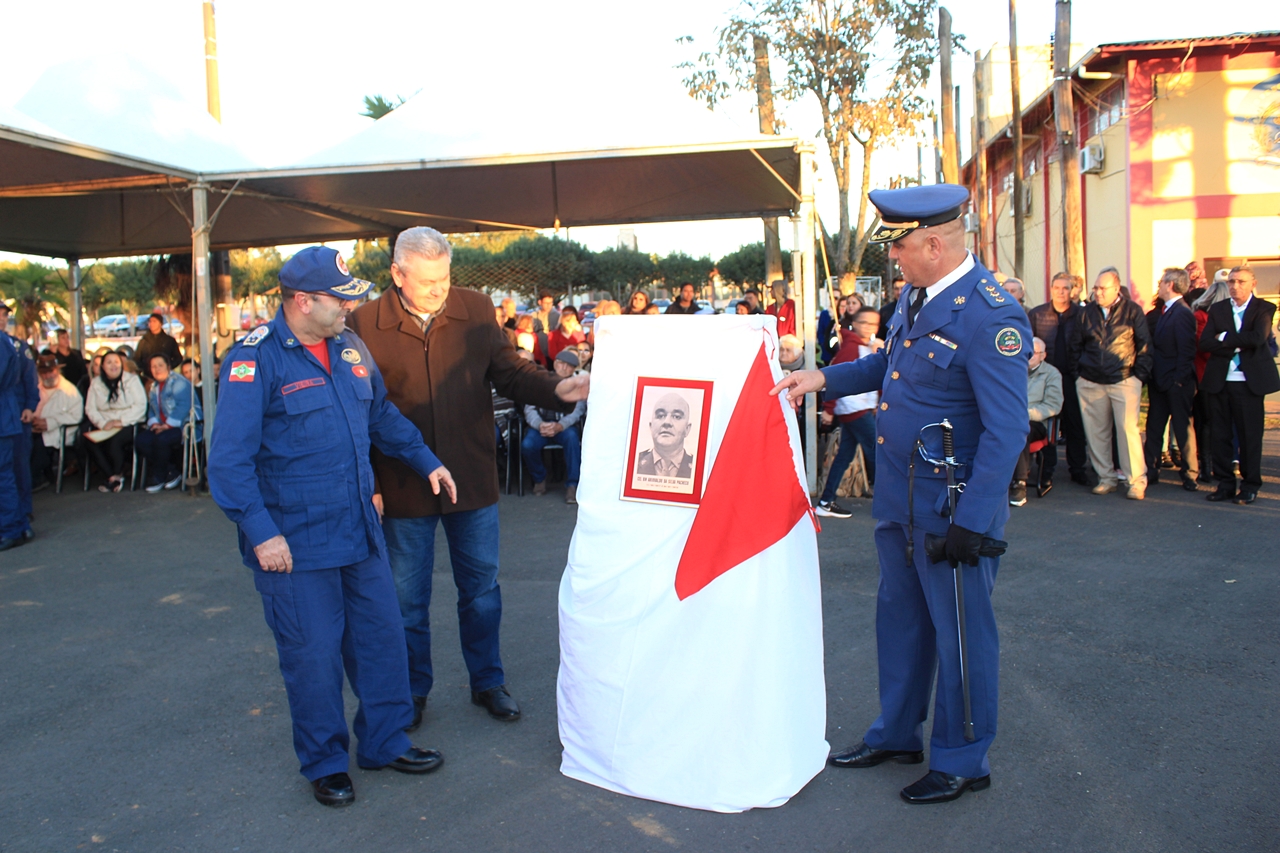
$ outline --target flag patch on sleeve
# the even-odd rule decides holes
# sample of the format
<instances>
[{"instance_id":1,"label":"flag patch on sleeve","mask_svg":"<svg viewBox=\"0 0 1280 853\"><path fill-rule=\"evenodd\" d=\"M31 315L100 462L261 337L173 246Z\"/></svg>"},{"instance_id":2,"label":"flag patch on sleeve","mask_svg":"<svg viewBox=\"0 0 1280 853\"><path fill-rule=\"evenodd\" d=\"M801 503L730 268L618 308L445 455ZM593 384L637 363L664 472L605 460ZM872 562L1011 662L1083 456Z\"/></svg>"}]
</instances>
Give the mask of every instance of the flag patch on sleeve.
<instances>
[{"instance_id":1,"label":"flag patch on sleeve","mask_svg":"<svg viewBox=\"0 0 1280 853\"><path fill-rule=\"evenodd\" d=\"M229 381L236 382L254 382L256 371L256 362L252 361L238 361L232 363L229 373Z\"/></svg>"}]
</instances>

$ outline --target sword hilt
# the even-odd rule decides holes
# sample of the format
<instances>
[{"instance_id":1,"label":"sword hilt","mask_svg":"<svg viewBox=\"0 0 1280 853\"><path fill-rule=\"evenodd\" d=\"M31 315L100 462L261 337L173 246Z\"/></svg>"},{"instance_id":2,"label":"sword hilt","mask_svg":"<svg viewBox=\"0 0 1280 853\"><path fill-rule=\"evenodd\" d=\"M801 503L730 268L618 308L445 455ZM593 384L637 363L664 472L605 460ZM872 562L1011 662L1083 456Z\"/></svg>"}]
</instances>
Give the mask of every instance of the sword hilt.
<instances>
[{"instance_id":1,"label":"sword hilt","mask_svg":"<svg viewBox=\"0 0 1280 853\"><path fill-rule=\"evenodd\" d=\"M955 458L953 430L952 424L947 419L943 419L939 425L942 431L943 456L946 460L951 461Z\"/></svg>"}]
</instances>

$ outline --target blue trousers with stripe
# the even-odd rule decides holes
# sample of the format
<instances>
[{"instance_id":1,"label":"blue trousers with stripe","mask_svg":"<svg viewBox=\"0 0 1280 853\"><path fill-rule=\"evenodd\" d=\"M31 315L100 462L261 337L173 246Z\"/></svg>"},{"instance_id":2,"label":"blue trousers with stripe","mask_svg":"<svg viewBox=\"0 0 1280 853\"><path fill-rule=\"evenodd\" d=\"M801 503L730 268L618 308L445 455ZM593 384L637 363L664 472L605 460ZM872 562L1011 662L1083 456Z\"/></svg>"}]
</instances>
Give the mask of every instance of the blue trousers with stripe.
<instances>
[{"instance_id":1,"label":"blue trousers with stripe","mask_svg":"<svg viewBox=\"0 0 1280 853\"><path fill-rule=\"evenodd\" d=\"M924 530L915 528L914 566L906 564L906 525L882 521L877 524L875 535L881 568L876 617L881 714L863 738L868 746L881 749L916 751L923 749L923 725L928 715L929 695L936 679L934 717L929 750L929 769L972 778L989 775L987 753L997 732L999 642L991 598L1000 558L980 558L978 566L963 566L971 703L976 739L972 744L963 739L963 707L953 570L947 562L931 564L924 552ZM985 534L994 538L1004 538L1002 527Z\"/></svg>"}]
</instances>

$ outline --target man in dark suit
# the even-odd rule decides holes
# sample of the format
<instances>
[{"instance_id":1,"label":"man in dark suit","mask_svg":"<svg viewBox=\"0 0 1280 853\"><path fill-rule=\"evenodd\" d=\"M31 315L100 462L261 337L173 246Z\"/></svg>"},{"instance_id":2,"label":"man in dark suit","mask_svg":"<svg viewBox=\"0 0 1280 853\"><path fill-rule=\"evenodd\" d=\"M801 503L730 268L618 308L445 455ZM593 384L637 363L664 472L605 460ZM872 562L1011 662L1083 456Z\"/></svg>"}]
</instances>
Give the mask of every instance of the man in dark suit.
<instances>
[{"instance_id":1,"label":"man in dark suit","mask_svg":"<svg viewBox=\"0 0 1280 853\"><path fill-rule=\"evenodd\" d=\"M1209 306L1207 322L1199 340L1199 349L1210 354L1202 382L1202 390L1209 394L1213 473L1218 482L1217 490L1207 500L1218 502L1233 499L1240 504L1253 503L1261 486L1261 464L1265 395L1280 390L1280 375L1267 345L1276 307L1253 296L1257 280L1249 267L1235 267L1229 274L1228 285L1231 298ZM1232 466L1233 433L1238 436L1241 480L1239 494Z\"/></svg>"},{"instance_id":2,"label":"man in dark suit","mask_svg":"<svg viewBox=\"0 0 1280 853\"><path fill-rule=\"evenodd\" d=\"M692 477L693 457L685 450L684 443L691 429L690 406L682 396L670 391L661 397L654 405L649 422L653 446L652 450L639 453L637 457L636 473L643 475L688 478Z\"/></svg>"},{"instance_id":3,"label":"man in dark suit","mask_svg":"<svg viewBox=\"0 0 1280 853\"><path fill-rule=\"evenodd\" d=\"M1153 368L1148 385L1149 406L1144 450L1148 468L1148 484L1157 483L1165 429L1170 426L1180 454L1180 473L1183 489L1194 492L1199 471L1194 429L1188 429L1196 386L1194 360L1196 349L1196 322L1194 313L1185 303L1184 297L1190 286L1190 277L1185 269L1169 268L1164 270L1158 286L1158 296L1162 303L1152 331Z\"/></svg>"}]
</instances>

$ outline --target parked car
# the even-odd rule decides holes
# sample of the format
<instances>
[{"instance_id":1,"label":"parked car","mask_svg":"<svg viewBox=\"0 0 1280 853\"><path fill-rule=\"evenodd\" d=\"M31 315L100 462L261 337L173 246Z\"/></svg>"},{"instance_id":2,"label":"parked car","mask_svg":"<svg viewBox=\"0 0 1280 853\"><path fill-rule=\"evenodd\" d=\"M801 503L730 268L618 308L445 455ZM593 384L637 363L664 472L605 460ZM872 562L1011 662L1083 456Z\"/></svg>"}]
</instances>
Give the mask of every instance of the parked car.
<instances>
[{"instance_id":1,"label":"parked car","mask_svg":"<svg viewBox=\"0 0 1280 853\"><path fill-rule=\"evenodd\" d=\"M654 300L652 304L664 310L671 305L671 299L661 298Z\"/></svg>"},{"instance_id":2,"label":"parked car","mask_svg":"<svg viewBox=\"0 0 1280 853\"><path fill-rule=\"evenodd\" d=\"M93 335L101 337L124 337L129 336L132 330L126 314L114 314L104 316L93 323Z\"/></svg>"},{"instance_id":3,"label":"parked car","mask_svg":"<svg viewBox=\"0 0 1280 853\"><path fill-rule=\"evenodd\" d=\"M165 317L162 328L166 332L170 335L176 338L182 335L185 327L183 323L171 317ZM145 333L148 329L148 323L150 318L150 314L139 315L135 324L135 331L139 336Z\"/></svg>"}]
</instances>

